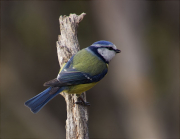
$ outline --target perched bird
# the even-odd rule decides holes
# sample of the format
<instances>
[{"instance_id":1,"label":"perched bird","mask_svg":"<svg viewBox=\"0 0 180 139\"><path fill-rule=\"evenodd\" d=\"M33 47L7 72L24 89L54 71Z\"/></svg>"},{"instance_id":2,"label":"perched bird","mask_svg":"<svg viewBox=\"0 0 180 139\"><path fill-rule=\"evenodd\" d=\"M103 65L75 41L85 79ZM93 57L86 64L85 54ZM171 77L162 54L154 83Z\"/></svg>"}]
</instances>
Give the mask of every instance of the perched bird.
<instances>
[{"instance_id":1,"label":"perched bird","mask_svg":"<svg viewBox=\"0 0 180 139\"><path fill-rule=\"evenodd\" d=\"M25 105L30 108L33 113L37 113L39 110L53 98L63 91L69 94L76 94L78 97L80 101L76 102L76 104L89 105L90 105L89 102L85 102L80 96L83 92L88 90L98 83L107 73L108 71L108 65L111 60L116 54L121 52L120 50L116 48L116 46L112 43L111 42L102 40L103 41L98 41L94 43L90 46L86 48L81 50L71 57L67 63L61 68L57 78L54 79L44 83L44 86L48 86L48 88L42 92L25 102Z\"/></svg>"}]
</instances>

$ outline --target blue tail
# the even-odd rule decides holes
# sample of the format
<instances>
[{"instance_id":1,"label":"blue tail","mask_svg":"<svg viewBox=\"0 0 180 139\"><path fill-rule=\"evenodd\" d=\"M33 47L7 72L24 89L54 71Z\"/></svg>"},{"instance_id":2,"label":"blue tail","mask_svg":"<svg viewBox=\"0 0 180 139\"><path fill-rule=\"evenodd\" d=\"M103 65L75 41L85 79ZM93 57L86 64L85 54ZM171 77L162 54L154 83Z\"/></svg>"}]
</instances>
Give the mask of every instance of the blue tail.
<instances>
[{"instance_id":1,"label":"blue tail","mask_svg":"<svg viewBox=\"0 0 180 139\"><path fill-rule=\"evenodd\" d=\"M48 88L42 92L32 98L25 102L25 105L30 108L33 113L36 113L42 109L44 105L46 105L48 102L62 91L65 89L62 87L57 90L57 92L53 93L54 94L50 93L50 92L52 88L53 87L50 87Z\"/></svg>"}]
</instances>

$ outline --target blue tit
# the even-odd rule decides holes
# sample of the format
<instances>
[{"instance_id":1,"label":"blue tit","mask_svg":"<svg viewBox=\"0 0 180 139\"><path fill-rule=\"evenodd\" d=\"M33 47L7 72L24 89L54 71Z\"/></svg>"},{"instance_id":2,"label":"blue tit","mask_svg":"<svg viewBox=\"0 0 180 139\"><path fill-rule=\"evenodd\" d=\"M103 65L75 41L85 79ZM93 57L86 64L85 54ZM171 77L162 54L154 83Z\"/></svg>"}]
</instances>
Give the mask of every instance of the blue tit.
<instances>
[{"instance_id":1,"label":"blue tit","mask_svg":"<svg viewBox=\"0 0 180 139\"><path fill-rule=\"evenodd\" d=\"M120 50L116 48L116 46L112 43L111 42L102 40L103 41L98 41L94 43L90 46L86 48L81 50L71 57L67 63L61 68L57 78L54 79L44 83L44 86L48 86L48 88L42 92L25 102L25 105L30 108L33 113L36 113L53 98L62 92L65 92L69 94L76 94L79 98L80 101L75 104L89 105L89 103L84 101L80 96L83 92L88 90L94 86L107 74L108 70L108 65L111 60L116 54L121 52Z\"/></svg>"}]
</instances>

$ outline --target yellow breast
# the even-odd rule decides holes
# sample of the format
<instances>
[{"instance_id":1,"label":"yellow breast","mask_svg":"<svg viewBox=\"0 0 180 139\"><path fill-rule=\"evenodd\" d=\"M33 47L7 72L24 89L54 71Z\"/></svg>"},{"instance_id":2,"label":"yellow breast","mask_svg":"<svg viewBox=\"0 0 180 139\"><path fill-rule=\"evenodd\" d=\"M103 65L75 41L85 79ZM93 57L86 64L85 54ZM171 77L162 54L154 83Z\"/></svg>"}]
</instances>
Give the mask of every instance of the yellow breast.
<instances>
[{"instance_id":1,"label":"yellow breast","mask_svg":"<svg viewBox=\"0 0 180 139\"><path fill-rule=\"evenodd\" d=\"M67 90L62 91L70 94L80 94L90 89L98 83L99 82L96 82L94 83L82 84L71 86L70 85L68 90Z\"/></svg>"}]
</instances>

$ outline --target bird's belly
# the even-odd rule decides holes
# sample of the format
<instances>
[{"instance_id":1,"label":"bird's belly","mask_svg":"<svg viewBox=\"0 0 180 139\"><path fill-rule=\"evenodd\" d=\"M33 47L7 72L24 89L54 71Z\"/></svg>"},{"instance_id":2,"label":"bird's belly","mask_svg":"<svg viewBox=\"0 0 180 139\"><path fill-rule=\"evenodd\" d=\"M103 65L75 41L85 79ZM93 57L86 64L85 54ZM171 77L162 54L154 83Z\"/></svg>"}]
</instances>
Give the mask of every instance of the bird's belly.
<instances>
[{"instance_id":1,"label":"bird's belly","mask_svg":"<svg viewBox=\"0 0 180 139\"><path fill-rule=\"evenodd\" d=\"M62 91L70 94L80 94L90 89L98 83L99 82L94 82L96 83L81 84L79 85L69 86L68 90L67 90Z\"/></svg>"}]
</instances>

